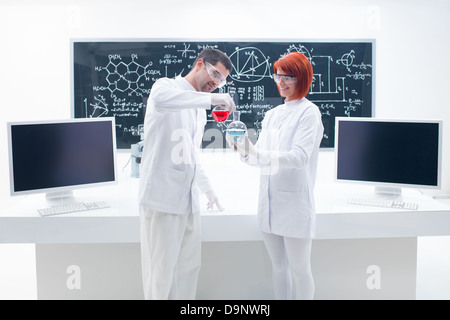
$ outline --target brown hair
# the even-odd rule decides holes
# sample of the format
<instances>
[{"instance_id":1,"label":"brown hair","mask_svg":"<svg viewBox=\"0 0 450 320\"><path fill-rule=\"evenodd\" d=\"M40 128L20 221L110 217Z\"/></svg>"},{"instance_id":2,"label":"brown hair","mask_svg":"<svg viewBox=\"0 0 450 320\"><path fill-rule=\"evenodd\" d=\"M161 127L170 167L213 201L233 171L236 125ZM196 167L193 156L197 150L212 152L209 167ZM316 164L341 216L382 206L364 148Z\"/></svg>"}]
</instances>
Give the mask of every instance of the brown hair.
<instances>
[{"instance_id":1,"label":"brown hair","mask_svg":"<svg viewBox=\"0 0 450 320\"><path fill-rule=\"evenodd\" d=\"M196 59L193 64L192 68L195 68L197 62L200 58L214 66L219 62L221 62L228 71L231 72L232 70L232 63L229 57L223 52L217 49L213 49L209 48L201 51Z\"/></svg>"}]
</instances>

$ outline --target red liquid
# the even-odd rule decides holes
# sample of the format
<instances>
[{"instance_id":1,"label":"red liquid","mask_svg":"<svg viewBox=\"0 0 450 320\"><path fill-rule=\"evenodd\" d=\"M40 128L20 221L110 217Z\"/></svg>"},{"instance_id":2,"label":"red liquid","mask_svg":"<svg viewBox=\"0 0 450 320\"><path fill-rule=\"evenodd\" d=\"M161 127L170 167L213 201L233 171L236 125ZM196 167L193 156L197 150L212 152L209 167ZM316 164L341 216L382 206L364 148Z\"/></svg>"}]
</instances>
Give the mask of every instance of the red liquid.
<instances>
[{"instance_id":1,"label":"red liquid","mask_svg":"<svg viewBox=\"0 0 450 320\"><path fill-rule=\"evenodd\" d=\"M229 115L229 111L225 110L213 110L212 113L212 117L213 117L215 121L219 122L223 122L223 121L227 120L227 119Z\"/></svg>"}]
</instances>

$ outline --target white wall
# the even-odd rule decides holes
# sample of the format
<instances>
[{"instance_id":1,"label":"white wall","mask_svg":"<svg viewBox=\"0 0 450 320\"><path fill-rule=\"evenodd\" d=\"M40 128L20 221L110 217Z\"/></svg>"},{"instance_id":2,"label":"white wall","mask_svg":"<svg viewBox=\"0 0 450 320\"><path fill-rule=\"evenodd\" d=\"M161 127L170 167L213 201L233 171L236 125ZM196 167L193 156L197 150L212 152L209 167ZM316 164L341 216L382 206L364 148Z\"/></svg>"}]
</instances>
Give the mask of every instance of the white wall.
<instances>
[{"instance_id":1,"label":"white wall","mask_svg":"<svg viewBox=\"0 0 450 320\"><path fill-rule=\"evenodd\" d=\"M444 120L443 189L450 192L450 110L446 93L450 90L450 66L447 60L450 55L450 44L447 37L450 32L450 0L409 0L387 1L343 0L339 1L327 0L310 1L290 0L265 1L257 0L235 0L216 2L206 0L124 1L115 0L87 1L2 0L0 7L0 178L0 198L7 198L9 193L6 129L6 121L48 119L70 117L70 38L210 38L254 38L331 39L376 38L376 84L375 115L381 117L418 118L439 118Z\"/></svg>"}]
</instances>

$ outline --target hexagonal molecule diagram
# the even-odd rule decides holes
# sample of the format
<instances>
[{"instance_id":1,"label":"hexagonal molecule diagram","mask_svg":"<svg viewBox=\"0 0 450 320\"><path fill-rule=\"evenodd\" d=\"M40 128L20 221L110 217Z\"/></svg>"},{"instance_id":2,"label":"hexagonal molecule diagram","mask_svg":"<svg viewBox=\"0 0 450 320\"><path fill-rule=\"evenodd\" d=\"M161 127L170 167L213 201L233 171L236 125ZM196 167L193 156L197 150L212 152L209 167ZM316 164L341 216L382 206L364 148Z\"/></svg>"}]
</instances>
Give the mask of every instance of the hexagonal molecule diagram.
<instances>
[{"instance_id":1,"label":"hexagonal molecule diagram","mask_svg":"<svg viewBox=\"0 0 450 320\"><path fill-rule=\"evenodd\" d=\"M149 95L152 78L152 76L160 76L160 71L152 69L153 61L146 64L139 63L137 54L131 54L129 59L122 59L121 55L117 54L112 54L108 56L108 62L106 66L96 66L95 71L99 72L99 86L93 86L93 91L99 92L97 96L94 97L95 101L90 104L91 110L86 110L86 114L90 117L98 117L105 116L110 112L112 107L117 112L123 111L130 112L138 112L143 107L143 103L137 103L132 101ZM111 100L100 93L101 92L108 93Z\"/></svg>"}]
</instances>

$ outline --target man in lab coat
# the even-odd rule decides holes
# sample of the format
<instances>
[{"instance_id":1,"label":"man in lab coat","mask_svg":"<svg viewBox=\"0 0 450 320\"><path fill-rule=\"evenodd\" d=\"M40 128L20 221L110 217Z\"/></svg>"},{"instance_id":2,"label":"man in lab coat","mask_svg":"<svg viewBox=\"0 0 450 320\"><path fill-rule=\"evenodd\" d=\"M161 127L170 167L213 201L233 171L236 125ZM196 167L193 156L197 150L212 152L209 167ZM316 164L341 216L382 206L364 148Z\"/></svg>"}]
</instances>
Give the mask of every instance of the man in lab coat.
<instances>
[{"instance_id":1,"label":"man in lab coat","mask_svg":"<svg viewBox=\"0 0 450 320\"><path fill-rule=\"evenodd\" d=\"M206 120L206 109L210 109L212 105L223 105L231 111L235 110L234 102L228 94L212 93L216 88L224 85L233 65L226 54L216 49L205 49L197 57L190 72L184 77L179 76L174 79L164 78L159 79L154 83L148 100L144 126L144 142L139 189L139 206L141 222L141 257L144 295L146 299L195 299L198 275L201 262L201 242L199 193L205 193L208 200L207 208L211 209L215 205L219 210L223 210L206 175L198 161L197 153L200 148Z\"/></svg>"}]
</instances>

